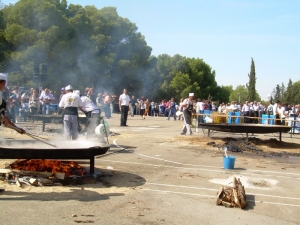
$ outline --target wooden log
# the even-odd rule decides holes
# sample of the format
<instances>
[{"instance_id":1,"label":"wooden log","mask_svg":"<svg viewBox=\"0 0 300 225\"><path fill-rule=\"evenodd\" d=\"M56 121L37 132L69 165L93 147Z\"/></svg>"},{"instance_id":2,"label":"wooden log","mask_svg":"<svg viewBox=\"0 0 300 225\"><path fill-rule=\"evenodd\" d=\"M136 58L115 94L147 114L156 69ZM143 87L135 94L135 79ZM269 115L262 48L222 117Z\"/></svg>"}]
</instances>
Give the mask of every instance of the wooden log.
<instances>
[{"instance_id":1,"label":"wooden log","mask_svg":"<svg viewBox=\"0 0 300 225\"><path fill-rule=\"evenodd\" d=\"M244 187L241 182L240 179L236 179L234 176L233 181L233 187L221 187L218 192L217 195L217 199L216 204L218 205L222 205L226 207L238 207L242 209L246 207L247 203L245 191Z\"/></svg>"}]
</instances>

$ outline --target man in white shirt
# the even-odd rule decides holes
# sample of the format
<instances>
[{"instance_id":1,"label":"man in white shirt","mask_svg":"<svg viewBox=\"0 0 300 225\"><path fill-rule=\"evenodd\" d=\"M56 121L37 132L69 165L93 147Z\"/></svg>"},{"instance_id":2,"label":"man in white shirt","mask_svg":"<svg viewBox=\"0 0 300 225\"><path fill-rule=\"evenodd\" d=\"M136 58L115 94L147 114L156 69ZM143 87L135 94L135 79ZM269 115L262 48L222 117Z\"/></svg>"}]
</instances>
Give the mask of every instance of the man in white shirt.
<instances>
[{"instance_id":1,"label":"man in white shirt","mask_svg":"<svg viewBox=\"0 0 300 225\"><path fill-rule=\"evenodd\" d=\"M204 103L200 98L197 100L196 109L198 114L204 114ZM203 115L199 115L201 116L198 116L198 123L202 123L204 122L203 117Z\"/></svg>"},{"instance_id":2,"label":"man in white shirt","mask_svg":"<svg viewBox=\"0 0 300 225\"><path fill-rule=\"evenodd\" d=\"M280 119L279 116L279 108L281 105L280 101L278 99L275 104L273 106L273 114L275 117L275 125L280 125L281 123L279 119Z\"/></svg>"},{"instance_id":3,"label":"man in white shirt","mask_svg":"<svg viewBox=\"0 0 300 225\"><path fill-rule=\"evenodd\" d=\"M192 135L192 131L190 125L192 121L192 115L193 105L193 101L194 93L189 93L189 98L185 99L182 103L183 112L184 122L184 126L182 130L181 135L185 135L188 131L189 135Z\"/></svg>"},{"instance_id":4,"label":"man in white shirt","mask_svg":"<svg viewBox=\"0 0 300 225\"><path fill-rule=\"evenodd\" d=\"M244 123L249 123L250 108L249 103L250 102L246 101L242 108L242 111L244 115Z\"/></svg>"},{"instance_id":5,"label":"man in white shirt","mask_svg":"<svg viewBox=\"0 0 300 225\"><path fill-rule=\"evenodd\" d=\"M259 113L258 114L259 110L259 107L256 101L254 101L253 106L253 111L254 117L257 117L254 119L254 123L258 123L259 119L258 121Z\"/></svg>"},{"instance_id":6,"label":"man in white shirt","mask_svg":"<svg viewBox=\"0 0 300 225\"><path fill-rule=\"evenodd\" d=\"M128 126L127 123L127 119L128 115L129 107L130 98L127 93L127 89L124 89L123 92L124 93L120 95L119 100L119 107L121 114L121 121L120 126Z\"/></svg>"},{"instance_id":7,"label":"man in white shirt","mask_svg":"<svg viewBox=\"0 0 300 225\"><path fill-rule=\"evenodd\" d=\"M63 119L64 123L64 132L66 139L70 139L71 136L72 140L76 140L78 137L78 108L82 108L83 104L81 100L79 95L75 93L73 93L73 89L71 85L68 85L65 89L66 93L62 98L59 104L59 107L64 109L64 115Z\"/></svg>"},{"instance_id":8,"label":"man in white shirt","mask_svg":"<svg viewBox=\"0 0 300 225\"><path fill-rule=\"evenodd\" d=\"M87 118L86 127L86 131L88 135L94 134L95 133L95 129L100 123L100 116L101 112L99 108L96 105L89 97L85 96L81 96L82 105L83 105L81 109L85 114ZM80 96L80 92L81 91L77 90L73 92L77 94Z\"/></svg>"},{"instance_id":9,"label":"man in white shirt","mask_svg":"<svg viewBox=\"0 0 300 225\"><path fill-rule=\"evenodd\" d=\"M51 94L49 89L47 87L42 93L40 97L40 99L42 102L42 114L46 114L48 115L50 113L49 108L50 110L50 105L55 99L53 95Z\"/></svg>"}]
</instances>

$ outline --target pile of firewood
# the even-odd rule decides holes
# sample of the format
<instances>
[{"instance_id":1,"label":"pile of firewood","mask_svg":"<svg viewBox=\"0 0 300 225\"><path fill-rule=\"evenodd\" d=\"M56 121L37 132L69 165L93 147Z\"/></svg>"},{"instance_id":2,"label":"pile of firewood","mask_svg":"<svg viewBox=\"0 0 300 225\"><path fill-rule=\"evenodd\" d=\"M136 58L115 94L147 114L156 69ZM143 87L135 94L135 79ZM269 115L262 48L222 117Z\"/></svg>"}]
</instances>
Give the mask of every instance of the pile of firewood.
<instances>
[{"instance_id":1,"label":"pile of firewood","mask_svg":"<svg viewBox=\"0 0 300 225\"><path fill-rule=\"evenodd\" d=\"M246 207L247 203L246 196L245 192L244 187L240 181L240 179L236 179L234 176L233 181L233 187L228 186L224 186L219 189L217 196L217 200L216 204L218 205L222 205L226 207L234 207L243 209Z\"/></svg>"}]
</instances>

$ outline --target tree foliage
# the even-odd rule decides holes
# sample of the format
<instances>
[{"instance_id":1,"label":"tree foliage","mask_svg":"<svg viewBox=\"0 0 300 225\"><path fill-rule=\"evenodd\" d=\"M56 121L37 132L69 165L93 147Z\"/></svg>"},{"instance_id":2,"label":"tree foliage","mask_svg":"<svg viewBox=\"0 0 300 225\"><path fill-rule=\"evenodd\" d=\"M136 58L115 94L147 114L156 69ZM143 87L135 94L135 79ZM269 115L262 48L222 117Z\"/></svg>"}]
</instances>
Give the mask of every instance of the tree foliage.
<instances>
[{"instance_id":1,"label":"tree foliage","mask_svg":"<svg viewBox=\"0 0 300 225\"><path fill-rule=\"evenodd\" d=\"M13 5L6 6L2 11L4 23L3 33L0 29L0 39L4 38L8 43L0 42L5 49L7 56L2 61L6 61L6 70L12 74L12 81L21 76L32 77L32 64L48 63L48 76L45 85L49 86L60 87L68 84L72 84L82 88L86 86L96 86L107 89L112 92L119 91L125 86L135 92L141 85L143 78L140 74L149 66L149 58L152 49L147 44L143 35L138 32L136 25L125 18L119 17L116 8L108 7L99 10L93 6L67 5L67 1L47 0L22 0ZM23 85L28 85L31 80L22 78Z\"/></svg>"},{"instance_id":2,"label":"tree foliage","mask_svg":"<svg viewBox=\"0 0 300 225\"><path fill-rule=\"evenodd\" d=\"M189 58L179 55L170 56L166 54L151 56L151 47L147 45L145 38L138 30L136 24L118 15L117 9L113 7L106 7L99 9L93 6L83 6L75 4L68 4L66 0L22 0L9 5L0 10L0 60L1 70L10 73L9 80L10 85L32 86L36 84L33 79L33 65L47 63L48 67L47 79L42 85L54 90L70 84L79 89L83 89L87 86L93 86L99 91L106 91L117 94L121 92L123 88L127 88L129 92L138 96L143 96L156 101L173 97L178 101L180 97L187 97L189 92L195 93L196 98L206 99L210 98L214 101L227 102L232 98L237 98L232 86L219 86L216 81L216 72L201 58ZM255 66L252 58L249 86L251 91L255 90ZM235 92L240 93L246 92L240 86ZM241 95L241 100L245 100L244 95Z\"/></svg>"},{"instance_id":3,"label":"tree foliage","mask_svg":"<svg viewBox=\"0 0 300 225\"><path fill-rule=\"evenodd\" d=\"M300 81L294 82L293 83L291 79L289 79L289 81L286 89L284 83L280 84L282 85L277 84L272 93L272 98L276 101L278 100L282 102L282 103L286 103L294 105L295 104L299 104L300 102Z\"/></svg>"},{"instance_id":4,"label":"tree foliage","mask_svg":"<svg viewBox=\"0 0 300 225\"><path fill-rule=\"evenodd\" d=\"M253 58L251 58L251 65L250 74L248 74L249 79L249 83L246 86L248 90L248 99L249 101L253 101L256 100L256 77L255 66Z\"/></svg>"}]
</instances>

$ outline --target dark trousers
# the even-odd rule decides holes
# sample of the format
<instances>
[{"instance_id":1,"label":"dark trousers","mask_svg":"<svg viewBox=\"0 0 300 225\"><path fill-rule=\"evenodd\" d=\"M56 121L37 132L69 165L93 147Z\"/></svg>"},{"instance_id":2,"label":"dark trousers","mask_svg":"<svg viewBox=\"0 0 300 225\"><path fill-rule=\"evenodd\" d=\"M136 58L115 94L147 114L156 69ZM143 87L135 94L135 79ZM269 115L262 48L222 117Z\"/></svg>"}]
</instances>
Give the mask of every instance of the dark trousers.
<instances>
[{"instance_id":1,"label":"dark trousers","mask_svg":"<svg viewBox=\"0 0 300 225\"><path fill-rule=\"evenodd\" d=\"M255 117L259 117L259 115L258 111L254 111L253 113L255 114L253 116ZM258 118L254 118L256 119L253 119L253 123L257 123L256 124L258 123Z\"/></svg>"},{"instance_id":2,"label":"dark trousers","mask_svg":"<svg viewBox=\"0 0 300 225\"><path fill-rule=\"evenodd\" d=\"M244 123L249 123L250 122L249 119L250 112L249 111L245 111L244 114Z\"/></svg>"},{"instance_id":3,"label":"dark trousers","mask_svg":"<svg viewBox=\"0 0 300 225\"><path fill-rule=\"evenodd\" d=\"M129 106L122 105L121 108L121 124L119 125L123 126L126 126L128 114L129 108Z\"/></svg>"}]
</instances>

